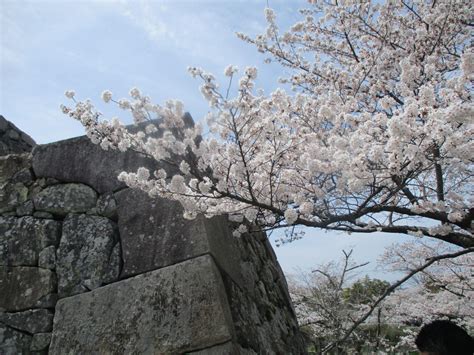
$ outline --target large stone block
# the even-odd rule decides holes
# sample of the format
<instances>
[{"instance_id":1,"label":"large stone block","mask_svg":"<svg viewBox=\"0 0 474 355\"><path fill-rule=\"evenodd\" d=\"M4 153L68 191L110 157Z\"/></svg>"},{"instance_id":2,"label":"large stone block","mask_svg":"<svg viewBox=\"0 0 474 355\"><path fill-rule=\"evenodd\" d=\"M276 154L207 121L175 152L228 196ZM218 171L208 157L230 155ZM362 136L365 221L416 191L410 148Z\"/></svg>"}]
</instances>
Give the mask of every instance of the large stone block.
<instances>
[{"instance_id":1,"label":"large stone block","mask_svg":"<svg viewBox=\"0 0 474 355\"><path fill-rule=\"evenodd\" d=\"M105 151L93 143L85 136L73 138L44 145L36 146L33 152L33 169L37 177L52 177L65 182L79 182L91 186L101 194L120 190L127 186L122 182L118 181L117 177L121 171L135 171L142 166L152 170L164 168L170 177L180 171L175 165L164 162L159 162L144 155L132 151L122 152L114 150ZM144 131L147 125L153 124L158 128L157 132L147 135L157 138L163 135L163 130L159 126L162 121L157 119L136 125L130 125L126 128L131 132ZM190 113L185 113L183 117L186 127L195 126Z\"/></svg>"},{"instance_id":2,"label":"large stone block","mask_svg":"<svg viewBox=\"0 0 474 355\"><path fill-rule=\"evenodd\" d=\"M7 311L19 311L31 308L36 308L51 307L51 294L56 293L56 278L54 273L49 270L33 267L4 267L0 266L0 307Z\"/></svg>"},{"instance_id":3,"label":"large stone block","mask_svg":"<svg viewBox=\"0 0 474 355\"><path fill-rule=\"evenodd\" d=\"M118 181L117 177L121 171L136 171L139 167L144 166L152 170L163 167L169 169L170 172L177 170L169 166L161 166L155 161L143 155L130 151L125 152L113 151L104 151L99 146L92 144L86 136L84 136L48 144L36 146L33 152L33 168L37 177L52 177L61 181L68 182L77 182L86 184L92 187L101 194L103 193L116 191L126 186L123 182Z\"/></svg>"},{"instance_id":4,"label":"large stone block","mask_svg":"<svg viewBox=\"0 0 474 355\"><path fill-rule=\"evenodd\" d=\"M59 241L60 231L60 223L56 221L43 219L37 219L29 216L20 218L12 217L0 216L0 265L7 266L36 266L38 263L38 258L41 251L44 247L57 245Z\"/></svg>"},{"instance_id":5,"label":"large stone block","mask_svg":"<svg viewBox=\"0 0 474 355\"><path fill-rule=\"evenodd\" d=\"M36 195L33 199L35 208L38 211L42 211L54 214L60 216L64 216L69 213L77 213L84 212L96 206L97 198L97 194L91 187L82 184L69 183L71 184L64 184L54 185L47 187Z\"/></svg>"},{"instance_id":6,"label":"large stone block","mask_svg":"<svg viewBox=\"0 0 474 355\"><path fill-rule=\"evenodd\" d=\"M277 262L276 257L265 234L260 232L244 233L237 241L243 257L240 265L242 269L244 287L238 286L228 275L222 274L234 322L237 342L247 349L252 349L255 353L288 354L306 354L305 342L299 330L295 315L288 292L287 285L283 274Z\"/></svg>"},{"instance_id":7,"label":"large stone block","mask_svg":"<svg viewBox=\"0 0 474 355\"><path fill-rule=\"evenodd\" d=\"M64 297L87 291L116 280L119 272L119 247L116 227L113 222L104 217L89 215L77 215L71 214L64 220L62 236L57 253L56 267L58 278L58 289L59 297Z\"/></svg>"},{"instance_id":8,"label":"large stone block","mask_svg":"<svg viewBox=\"0 0 474 355\"><path fill-rule=\"evenodd\" d=\"M144 192L134 189L125 189L115 194L118 204L118 222L122 246L122 252L124 264L122 274L125 277L156 269L208 253L213 255L218 265L233 277L236 282L240 282L240 271L238 267L239 251L236 247L234 239L229 232L226 217L217 217L210 219L200 216L194 220L187 220L182 217L183 210L180 203L160 198L151 198Z\"/></svg>"},{"instance_id":9,"label":"large stone block","mask_svg":"<svg viewBox=\"0 0 474 355\"><path fill-rule=\"evenodd\" d=\"M233 335L231 320L220 274L211 257L206 255L174 265L102 287L90 292L66 298L59 301L56 308L50 354L174 354L205 348L231 340Z\"/></svg>"}]
</instances>

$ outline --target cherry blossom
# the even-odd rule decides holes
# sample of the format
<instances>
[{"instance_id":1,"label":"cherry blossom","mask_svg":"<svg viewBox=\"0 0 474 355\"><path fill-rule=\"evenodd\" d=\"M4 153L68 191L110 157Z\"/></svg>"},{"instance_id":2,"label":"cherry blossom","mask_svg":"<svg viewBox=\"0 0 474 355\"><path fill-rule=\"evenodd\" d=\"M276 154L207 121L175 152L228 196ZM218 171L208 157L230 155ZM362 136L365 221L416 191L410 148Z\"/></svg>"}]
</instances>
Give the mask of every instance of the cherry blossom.
<instances>
[{"instance_id":1,"label":"cherry blossom","mask_svg":"<svg viewBox=\"0 0 474 355\"><path fill-rule=\"evenodd\" d=\"M114 103L131 114L135 123L150 121L150 127L133 134L118 120L104 120L90 101L75 101L75 107L63 107L62 112L82 122L91 141L105 149L134 150L176 167L173 177L163 171L120 173L121 180L150 194L180 201L188 219L201 213L209 217L218 214L239 215L266 230L297 225L350 232L370 232L402 233L442 240L465 248L474 246L472 227L473 206L472 187L474 140L472 92L474 76L472 29L473 2L462 1L433 1L367 2L336 5L328 1L310 1L309 8L301 10L301 20L285 31L279 29L276 12L270 9L264 10L268 29L254 38L239 33L240 38L252 44L272 62L281 64L289 75L281 79L282 87L267 95L256 89L257 67L246 67L238 79L236 67L230 66L224 70L229 82L237 86L237 94L230 98L228 89L222 92L214 76L199 68L189 67L190 75L203 81L200 89L210 108L206 127L190 124L181 101L173 100L159 106L137 88L130 90L130 99L113 100L110 91L104 91L103 100ZM74 98L73 92L68 91L65 96Z\"/></svg>"}]
</instances>

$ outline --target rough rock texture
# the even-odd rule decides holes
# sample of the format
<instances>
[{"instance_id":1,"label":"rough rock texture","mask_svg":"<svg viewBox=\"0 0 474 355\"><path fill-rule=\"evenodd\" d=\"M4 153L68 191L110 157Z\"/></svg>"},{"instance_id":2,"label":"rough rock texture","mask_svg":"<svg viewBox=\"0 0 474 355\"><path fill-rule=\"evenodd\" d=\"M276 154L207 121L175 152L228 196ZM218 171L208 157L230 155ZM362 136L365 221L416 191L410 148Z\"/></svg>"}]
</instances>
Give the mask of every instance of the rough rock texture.
<instances>
[{"instance_id":1,"label":"rough rock texture","mask_svg":"<svg viewBox=\"0 0 474 355\"><path fill-rule=\"evenodd\" d=\"M17 154L31 151L36 144L32 138L28 135L20 130L12 123L8 121L2 116L0 114L0 155Z\"/></svg>"},{"instance_id":2,"label":"rough rock texture","mask_svg":"<svg viewBox=\"0 0 474 355\"><path fill-rule=\"evenodd\" d=\"M23 312L7 313L0 313L0 323L15 329L32 334L36 333L49 332L52 330L53 324L53 314L50 310L44 309L35 309L33 310L28 310Z\"/></svg>"},{"instance_id":3,"label":"rough rock texture","mask_svg":"<svg viewBox=\"0 0 474 355\"><path fill-rule=\"evenodd\" d=\"M0 156L0 184L10 180L18 180L18 176L25 170L29 171L30 162L31 158L31 154L27 153L23 154L12 154Z\"/></svg>"},{"instance_id":4,"label":"rough rock texture","mask_svg":"<svg viewBox=\"0 0 474 355\"><path fill-rule=\"evenodd\" d=\"M238 345L230 341L223 344L221 344L200 350L187 353L187 354L191 355L224 355L222 354L231 355L253 355L256 353L251 350L245 349Z\"/></svg>"},{"instance_id":5,"label":"rough rock texture","mask_svg":"<svg viewBox=\"0 0 474 355\"><path fill-rule=\"evenodd\" d=\"M39 254L38 259L38 265L40 268L44 268L52 270L54 270L56 266L56 247L53 245L43 249Z\"/></svg>"},{"instance_id":6,"label":"rough rock texture","mask_svg":"<svg viewBox=\"0 0 474 355\"><path fill-rule=\"evenodd\" d=\"M85 185L81 184L70 183L50 186L44 189L33 198L34 204L36 210L50 213L54 215L63 216L69 213L77 213L84 212L96 206L97 198L96 192L91 188Z\"/></svg>"},{"instance_id":7,"label":"rough rock texture","mask_svg":"<svg viewBox=\"0 0 474 355\"><path fill-rule=\"evenodd\" d=\"M47 297L56 291L56 275L49 270L32 267L0 267L0 294L0 307L7 311L19 311L31 308L51 307L51 297Z\"/></svg>"},{"instance_id":8,"label":"rough rock texture","mask_svg":"<svg viewBox=\"0 0 474 355\"><path fill-rule=\"evenodd\" d=\"M3 235L0 239L0 265L7 266L36 266L38 263L38 257L43 248L56 245L59 240L60 227L58 222L51 220L42 220L31 217L26 217L18 218L10 216L0 216L0 235Z\"/></svg>"},{"instance_id":9,"label":"rough rock texture","mask_svg":"<svg viewBox=\"0 0 474 355\"><path fill-rule=\"evenodd\" d=\"M243 234L238 240L240 249L243 257L240 264L242 269L244 284L242 288L227 275L223 275L237 336L238 343L246 349L251 349L257 353L280 353L282 349L287 349L286 353L305 354L304 342L301 338L296 321L287 315L293 313L293 309L288 292L287 284L282 271L277 262L276 257L265 234L260 232ZM292 348L288 349L286 344L292 344Z\"/></svg>"},{"instance_id":10,"label":"rough rock texture","mask_svg":"<svg viewBox=\"0 0 474 355\"><path fill-rule=\"evenodd\" d=\"M96 216L71 214L64 220L61 241L57 253L57 272L59 280L58 291L60 297L64 297L94 289L106 283L110 283L118 278L119 268L119 256L113 252L114 248L117 243L116 229L113 223L107 218Z\"/></svg>"},{"instance_id":11,"label":"rough rock texture","mask_svg":"<svg viewBox=\"0 0 474 355\"><path fill-rule=\"evenodd\" d=\"M33 351L40 351L47 350L50 344L51 338L51 333L38 333L33 335L32 341L30 346L30 350Z\"/></svg>"},{"instance_id":12,"label":"rough rock texture","mask_svg":"<svg viewBox=\"0 0 474 355\"><path fill-rule=\"evenodd\" d=\"M28 188L24 184L20 183L10 183L6 184L2 184L0 187L0 213L15 211L17 207L19 207L27 201L28 192Z\"/></svg>"},{"instance_id":13,"label":"rough rock texture","mask_svg":"<svg viewBox=\"0 0 474 355\"><path fill-rule=\"evenodd\" d=\"M56 308L55 327L49 354L79 353L144 354L167 354L180 353L224 342L232 338L232 331L229 327L230 315L219 272L210 256L204 256L131 278L96 290L92 292L60 300ZM77 312L78 307L88 312Z\"/></svg>"},{"instance_id":14,"label":"rough rock texture","mask_svg":"<svg viewBox=\"0 0 474 355\"><path fill-rule=\"evenodd\" d=\"M228 227L224 218L207 219L201 216L192 221L182 218L183 210L178 202L158 198L152 199L144 192L133 189L125 189L115 195L118 202L118 223L122 244L124 265L121 277L126 277L180 262L190 258L208 253L212 254L219 265L236 280L240 280L240 270L236 267L239 256L239 251L236 247L234 239L228 234Z\"/></svg>"},{"instance_id":15,"label":"rough rock texture","mask_svg":"<svg viewBox=\"0 0 474 355\"><path fill-rule=\"evenodd\" d=\"M132 171L143 165L154 168L160 165L134 153L104 152L83 137L36 147L33 153L0 156L0 354L123 354L177 354L185 352L199 354L304 354L305 350L288 294L285 280L265 235L260 233L247 234L238 239L231 236L231 226L225 217L207 219L201 216L193 221L183 220L181 207L178 203L160 199L151 199L145 193L127 188L114 177L122 170ZM0 119L0 134L4 127L13 127ZM21 132L11 134L15 139L22 136ZM174 168L164 166L171 175ZM163 134L160 129L155 136Z\"/></svg>"},{"instance_id":16,"label":"rough rock texture","mask_svg":"<svg viewBox=\"0 0 474 355\"><path fill-rule=\"evenodd\" d=\"M30 335L17 331L0 323L0 354L7 355L30 354L30 346L32 339Z\"/></svg>"},{"instance_id":17,"label":"rough rock texture","mask_svg":"<svg viewBox=\"0 0 474 355\"><path fill-rule=\"evenodd\" d=\"M141 166L145 166L151 169L155 169L159 166L154 161L144 156L131 152L123 153L115 151L104 151L99 146L92 144L87 137L78 137L54 143L37 146L33 152L33 166L36 176L41 177L52 177L62 181L82 183L90 186L100 193L113 192L125 187L125 184L117 179L118 174L124 170L135 171ZM66 160L69 164L63 164Z\"/></svg>"}]
</instances>

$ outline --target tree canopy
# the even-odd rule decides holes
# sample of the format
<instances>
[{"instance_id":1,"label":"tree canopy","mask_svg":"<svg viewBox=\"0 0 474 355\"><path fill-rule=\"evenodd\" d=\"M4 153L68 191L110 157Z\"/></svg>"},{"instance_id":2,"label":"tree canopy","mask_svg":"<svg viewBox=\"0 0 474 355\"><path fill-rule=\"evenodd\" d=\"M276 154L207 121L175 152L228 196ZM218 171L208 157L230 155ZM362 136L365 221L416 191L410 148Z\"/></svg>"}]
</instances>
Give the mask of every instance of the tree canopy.
<instances>
[{"instance_id":1,"label":"tree canopy","mask_svg":"<svg viewBox=\"0 0 474 355\"><path fill-rule=\"evenodd\" d=\"M466 248L473 247L472 221L474 213L472 194L473 156L473 112L474 47L472 37L474 5L471 1L407 1L367 2L338 5L338 2L313 0L307 9L301 10L301 20L285 31L280 30L273 9L265 9L267 30L254 38L239 33L240 38L254 45L272 62L280 64L289 75L281 80L283 87L267 95L256 89L257 68L247 67L238 80L236 96L230 95L239 70L231 65L224 71L230 82L221 91L213 75L198 68L189 68L190 73L203 81L201 91L210 106L206 130L200 125L190 125L185 122L183 103L171 100L161 107L135 88L130 91L131 99L114 100L111 91L104 91L102 98L131 113L136 123L156 118L162 118L160 125L149 124L143 132L131 133L116 119L104 120L90 101L75 101L75 107L62 106L63 112L83 123L93 142L105 149L135 150L176 167L180 173L170 176L162 169L153 172L141 167L137 172L124 172L118 177L130 186L141 188L152 196L162 196L180 201L185 210L184 217L193 218L200 213L210 216L224 214L241 223L235 234L247 232L246 222L255 223L265 230L299 225L348 232L374 232L401 233L434 238ZM161 136L151 135L157 129L162 131ZM74 99L74 91L67 91L67 96Z\"/></svg>"}]
</instances>

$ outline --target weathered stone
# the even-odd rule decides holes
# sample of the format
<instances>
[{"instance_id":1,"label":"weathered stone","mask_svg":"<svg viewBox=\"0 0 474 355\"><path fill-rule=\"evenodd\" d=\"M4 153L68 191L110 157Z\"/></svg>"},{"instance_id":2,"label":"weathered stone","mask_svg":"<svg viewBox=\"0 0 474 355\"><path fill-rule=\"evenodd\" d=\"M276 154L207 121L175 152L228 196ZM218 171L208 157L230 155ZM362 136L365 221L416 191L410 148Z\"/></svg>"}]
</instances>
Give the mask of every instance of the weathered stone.
<instances>
[{"instance_id":1,"label":"weathered stone","mask_svg":"<svg viewBox=\"0 0 474 355\"><path fill-rule=\"evenodd\" d=\"M41 351L45 350L49 347L51 339L51 333L36 333L38 334L34 334L30 347L31 352L32 351Z\"/></svg>"},{"instance_id":2,"label":"weathered stone","mask_svg":"<svg viewBox=\"0 0 474 355\"><path fill-rule=\"evenodd\" d=\"M15 182L20 182L26 185L31 185L32 181L33 183L34 178L30 169L29 168L25 168L18 172L12 177L12 181Z\"/></svg>"},{"instance_id":3,"label":"weathered stone","mask_svg":"<svg viewBox=\"0 0 474 355\"><path fill-rule=\"evenodd\" d=\"M44 219L53 219L54 217L54 215L48 212L39 211L35 211L33 214L34 217Z\"/></svg>"},{"instance_id":4,"label":"weathered stone","mask_svg":"<svg viewBox=\"0 0 474 355\"><path fill-rule=\"evenodd\" d=\"M32 147L33 147L37 144L36 143L29 135L22 131L21 131L20 135L22 140L27 144Z\"/></svg>"},{"instance_id":5,"label":"weathered stone","mask_svg":"<svg viewBox=\"0 0 474 355\"><path fill-rule=\"evenodd\" d=\"M37 219L29 216L19 218L0 216L0 265L7 266L37 266L39 254L42 249L50 245L57 245L59 239L60 225L58 221Z\"/></svg>"},{"instance_id":6,"label":"weathered stone","mask_svg":"<svg viewBox=\"0 0 474 355\"><path fill-rule=\"evenodd\" d=\"M54 308L58 300L58 296L57 293L50 293L40 298L36 304L36 307L39 308Z\"/></svg>"},{"instance_id":7,"label":"weathered stone","mask_svg":"<svg viewBox=\"0 0 474 355\"><path fill-rule=\"evenodd\" d=\"M0 215L7 217L16 217L16 212L10 211L8 212L4 212Z\"/></svg>"},{"instance_id":8,"label":"weathered stone","mask_svg":"<svg viewBox=\"0 0 474 355\"><path fill-rule=\"evenodd\" d=\"M0 266L0 293L0 307L8 311L19 311L31 308L42 307L45 303L44 298L56 290L56 278L54 273L49 270L33 267L6 267Z\"/></svg>"},{"instance_id":9,"label":"weathered stone","mask_svg":"<svg viewBox=\"0 0 474 355\"><path fill-rule=\"evenodd\" d=\"M41 177L52 177L64 182L77 182L86 184L92 187L100 193L112 192L120 189L126 187L123 182L118 181L117 177L123 170L134 171L144 165L152 170L154 170L160 167L157 162L143 155L131 151L123 152L110 150L105 152L98 146L91 143L88 137L83 136L58 142L38 146L34 149L33 156L33 168L36 176ZM172 170L176 173L176 169L169 169Z\"/></svg>"},{"instance_id":10,"label":"weathered stone","mask_svg":"<svg viewBox=\"0 0 474 355\"><path fill-rule=\"evenodd\" d=\"M18 173L24 169L29 167L31 164L31 159L32 157L30 153L24 154L11 154L3 156L0 156L0 184L11 179Z\"/></svg>"},{"instance_id":11,"label":"weathered stone","mask_svg":"<svg viewBox=\"0 0 474 355\"><path fill-rule=\"evenodd\" d=\"M0 323L0 354L5 355L9 355L30 354L30 345L32 340L31 336L15 330L4 325Z\"/></svg>"},{"instance_id":12,"label":"weathered stone","mask_svg":"<svg viewBox=\"0 0 474 355\"><path fill-rule=\"evenodd\" d=\"M113 281L117 278L118 268L118 263L119 255L113 252L114 248L117 243L117 233L115 225L108 219L104 217L87 215L70 215L64 220L62 236L59 247L57 251L57 261L56 266L58 277L60 298L87 291Z\"/></svg>"},{"instance_id":13,"label":"weathered stone","mask_svg":"<svg viewBox=\"0 0 474 355\"><path fill-rule=\"evenodd\" d=\"M232 336L231 320L219 272L210 256L206 255L112 284L90 292L59 300L56 309L50 354L80 353L141 354L173 354L204 348L231 340ZM77 309L88 310L81 312Z\"/></svg>"},{"instance_id":14,"label":"weathered stone","mask_svg":"<svg viewBox=\"0 0 474 355\"><path fill-rule=\"evenodd\" d=\"M52 245L43 249L39 254L38 261L38 267L54 270L56 266L56 250L55 246Z\"/></svg>"},{"instance_id":15,"label":"weathered stone","mask_svg":"<svg viewBox=\"0 0 474 355\"><path fill-rule=\"evenodd\" d=\"M1 114L0 117L0 131L1 133L5 132L8 128L8 122Z\"/></svg>"},{"instance_id":16,"label":"weathered stone","mask_svg":"<svg viewBox=\"0 0 474 355\"><path fill-rule=\"evenodd\" d=\"M7 313L0 313L0 322L8 326L19 330L25 332L32 333L30 334L49 332L52 330L53 324L53 320L54 314L50 311L46 309L37 309L33 310L28 310L23 312Z\"/></svg>"},{"instance_id":17,"label":"weathered stone","mask_svg":"<svg viewBox=\"0 0 474 355\"><path fill-rule=\"evenodd\" d=\"M28 188L24 184L20 183L10 183L7 182L0 184L0 213L11 211L15 211L15 209L27 200L28 194Z\"/></svg>"},{"instance_id":18,"label":"weathered stone","mask_svg":"<svg viewBox=\"0 0 474 355\"><path fill-rule=\"evenodd\" d=\"M3 143L0 139L0 156L8 155L10 152L8 145L4 142Z\"/></svg>"},{"instance_id":19,"label":"weathered stone","mask_svg":"<svg viewBox=\"0 0 474 355\"><path fill-rule=\"evenodd\" d=\"M117 242L113 248L110 254L109 259L109 264L103 275L103 283L110 283L115 281L119 279L122 263L121 253L122 251L120 242Z\"/></svg>"},{"instance_id":20,"label":"weathered stone","mask_svg":"<svg viewBox=\"0 0 474 355\"><path fill-rule=\"evenodd\" d=\"M279 267L272 249L265 234L260 232L245 233L237 240L242 257L240 264L243 276L243 287L239 286L226 274L222 274L236 331L236 341L244 347L257 353L286 354L306 354L306 348L304 339L300 333L284 276Z\"/></svg>"},{"instance_id":21,"label":"weathered stone","mask_svg":"<svg viewBox=\"0 0 474 355\"><path fill-rule=\"evenodd\" d=\"M19 216L25 216L32 215L34 211L34 206L32 201L30 200L28 200L16 208L16 215Z\"/></svg>"},{"instance_id":22,"label":"weathered stone","mask_svg":"<svg viewBox=\"0 0 474 355\"><path fill-rule=\"evenodd\" d=\"M152 199L144 192L133 189L125 189L115 194L118 204L118 222L122 245L122 255L124 262L122 277L134 275L176 263L202 254L209 253L213 255L217 263L239 283L241 271L237 269L239 252L235 245L234 239L229 233L225 217L218 217L207 219L201 216L194 220L187 220L182 217L183 209L178 202L158 198Z\"/></svg>"},{"instance_id":23,"label":"weathered stone","mask_svg":"<svg viewBox=\"0 0 474 355\"><path fill-rule=\"evenodd\" d=\"M13 130L9 130L7 133L9 138L13 140L18 140L20 139L20 135L17 131Z\"/></svg>"},{"instance_id":24,"label":"weathered stone","mask_svg":"<svg viewBox=\"0 0 474 355\"><path fill-rule=\"evenodd\" d=\"M97 207L96 205L97 214L101 215L108 218L115 220L117 219L117 204L115 198L113 194L106 194L100 196L97 201Z\"/></svg>"},{"instance_id":25,"label":"weathered stone","mask_svg":"<svg viewBox=\"0 0 474 355\"><path fill-rule=\"evenodd\" d=\"M95 207L97 199L97 193L91 188L82 184L70 183L72 184L64 184L49 186L36 195L33 199L36 210L48 212L60 216L64 216L69 213L77 213L84 212L91 208Z\"/></svg>"},{"instance_id":26,"label":"weathered stone","mask_svg":"<svg viewBox=\"0 0 474 355\"><path fill-rule=\"evenodd\" d=\"M214 346L200 350L187 353L187 354L192 355L224 355L222 354L229 355L254 355L258 354L249 349L245 349L238 345L232 342L227 342L225 343Z\"/></svg>"},{"instance_id":27,"label":"weathered stone","mask_svg":"<svg viewBox=\"0 0 474 355\"><path fill-rule=\"evenodd\" d=\"M0 155L17 154L25 152L29 152L35 144L34 140L25 133L18 128L11 122L7 121L3 116L0 116Z\"/></svg>"}]
</instances>

